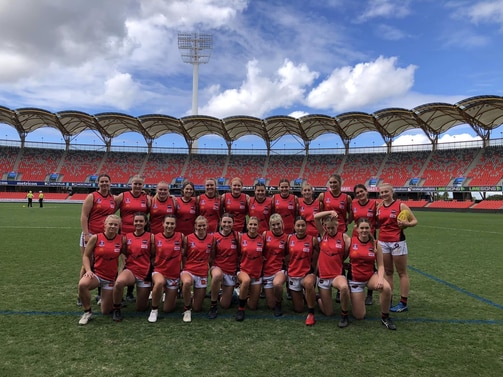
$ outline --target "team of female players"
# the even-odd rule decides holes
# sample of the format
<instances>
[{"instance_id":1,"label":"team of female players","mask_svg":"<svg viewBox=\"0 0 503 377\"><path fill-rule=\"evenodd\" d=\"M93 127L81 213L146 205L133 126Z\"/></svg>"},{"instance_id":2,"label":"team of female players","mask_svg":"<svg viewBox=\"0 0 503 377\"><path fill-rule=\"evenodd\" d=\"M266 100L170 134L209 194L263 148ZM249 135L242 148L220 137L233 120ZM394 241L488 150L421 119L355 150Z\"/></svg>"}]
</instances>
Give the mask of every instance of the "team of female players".
<instances>
[{"instance_id":1,"label":"team of female players","mask_svg":"<svg viewBox=\"0 0 503 377\"><path fill-rule=\"evenodd\" d=\"M85 325L92 318L90 289L101 288L101 309L104 314L112 313L113 321L122 321L121 303L125 286L137 285L136 310L147 310L150 291L152 302L148 322L156 322L163 296L162 310L169 313L175 309L179 291L183 300L183 322L191 322L191 312L201 312L208 285L211 303L208 318L215 319L218 315L218 307L229 308L233 300L238 302L235 320L245 320L245 308L256 309L262 292L265 296L267 305L277 317L281 316L285 282L294 312L303 312L307 306L306 326L315 325L315 306L328 317L333 314L332 288L337 289L341 310L340 328L348 327L350 305L354 319L365 318L365 288L379 291L383 325L392 330L397 329L389 316L390 310L394 312L406 311L409 282L406 268L408 252L403 229L417 224L417 219L406 205L393 197L393 187L385 183L379 188L380 202L369 198L366 187L360 183L354 187L354 200L347 194L341 192L342 182L339 175L330 176L328 190L314 199L311 184L303 184L301 199L292 194L287 178L279 181L279 193L267 197L265 185L257 183L253 198L242 192L242 181L238 178L232 179L230 192L219 195L215 178L205 180L205 193L194 196L194 185L189 181L182 183L182 197L171 197L167 182L160 182L152 198L143 191L143 179L137 175L132 179L132 190L114 197L110 194L110 177L104 174L98 178L99 190L89 195L81 209L83 265L79 286L79 298L85 311L78 324ZM391 306L394 268L399 274L401 299L397 305ZM402 221L397 215L403 210L408 210L409 217ZM353 235L347 236L347 227L354 220ZM104 231L99 233L99 222L104 223ZM124 264L118 272L117 266L121 258ZM120 218L114 214L120 209ZM376 227L380 234L376 240Z\"/></svg>"}]
</instances>

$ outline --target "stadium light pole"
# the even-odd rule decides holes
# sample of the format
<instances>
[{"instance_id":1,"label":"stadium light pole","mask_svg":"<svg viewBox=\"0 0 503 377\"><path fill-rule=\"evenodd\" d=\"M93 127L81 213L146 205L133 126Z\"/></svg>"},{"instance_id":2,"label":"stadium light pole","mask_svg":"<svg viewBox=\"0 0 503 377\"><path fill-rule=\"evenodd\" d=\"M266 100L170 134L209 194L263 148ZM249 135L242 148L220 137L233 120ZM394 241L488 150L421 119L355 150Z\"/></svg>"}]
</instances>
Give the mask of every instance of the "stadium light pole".
<instances>
[{"instance_id":1,"label":"stadium light pole","mask_svg":"<svg viewBox=\"0 0 503 377\"><path fill-rule=\"evenodd\" d=\"M188 33L178 33L178 48L180 51L183 62L193 65L192 112L192 115L198 115L198 87L199 65L208 63L210 58L213 47L213 36L210 34Z\"/></svg>"}]
</instances>

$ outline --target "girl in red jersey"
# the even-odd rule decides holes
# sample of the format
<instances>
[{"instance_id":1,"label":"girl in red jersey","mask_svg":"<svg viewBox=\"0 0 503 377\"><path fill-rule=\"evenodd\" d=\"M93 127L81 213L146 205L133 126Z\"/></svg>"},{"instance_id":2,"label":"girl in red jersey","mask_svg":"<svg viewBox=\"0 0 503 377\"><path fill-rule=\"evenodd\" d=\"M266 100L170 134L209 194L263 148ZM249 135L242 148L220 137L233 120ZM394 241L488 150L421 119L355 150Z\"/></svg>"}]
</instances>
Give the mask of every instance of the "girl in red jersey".
<instances>
[{"instance_id":1,"label":"girl in red jersey","mask_svg":"<svg viewBox=\"0 0 503 377\"><path fill-rule=\"evenodd\" d=\"M376 234L377 208L377 201L373 199L369 199L367 187L363 184L356 184L353 191L354 195L357 200L352 202L353 218L355 225L359 218L366 218L370 221L371 229L371 233L375 238ZM365 299L365 305L373 305L373 294L372 290L367 290L367 295ZM352 236L357 235L356 225L353 228Z\"/></svg>"},{"instance_id":2,"label":"girl in red jersey","mask_svg":"<svg viewBox=\"0 0 503 377\"><path fill-rule=\"evenodd\" d=\"M186 248L182 257L182 270L181 274L182 292L184 307L183 322L191 322L191 313L192 309L197 312L201 311L206 291L210 257L213 252L214 244L214 235L207 232L207 220L202 216L198 216L195 221L195 231L187 236L186 241ZM193 287L193 297L191 293Z\"/></svg>"},{"instance_id":3,"label":"girl in red jersey","mask_svg":"<svg viewBox=\"0 0 503 377\"><path fill-rule=\"evenodd\" d=\"M349 325L348 313L350 300L348 283L343 271L343 263L348 255L350 242L350 238L346 234L337 231L338 224L336 212L332 210L318 213L314 217L317 228L321 237L319 245L320 251L318 261L318 280L319 298L318 302L320 309L325 315L329 316L333 314L332 293L332 286L340 291L341 312L341 319L337 327L343 328Z\"/></svg>"},{"instance_id":4,"label":"girl in red jersey","mask_svg":"<svg viewBox=\"0 0 503 377\"><path fill-rule=\"evenodd\" d=\"M220 296L220 303L221 307L226 309L230 307L232 301L233 291L236 284L236 273L238 265L239 247L239 233L233 230L234 221L230 214L224 213L221 219L219 232L214 234L215 240L215 245L210 262L211 266L210 270L211 280L211 301L210 310L208 314L208 319L215 319L218 314L217 304Z\"/></svg>"},{"instance_id":5,"label":"girl in red jersey","mask_svg":"<svg viewBox=\"0 0 503 377\"><path fill-rule=\"evenodd\" d=\"M82 232L80 238L80 245L81 257L83 256L86 245L92 235L95 234L102 233L104 229L104 225L106 217L116 212L116 204L114 196L110 193L111 179L109 175L105 174L98 175L98 190L89 194L83 202L80 219ZM85 272L84 266L81 266L79 278L82 278ZM78 298L77 303L78 306L83 305ZM100 288L98 288L98 295L100 295Z\"/></svg>"},{"instance_id":6,"label":"girl in red jersey","mask_svg":"<svg viewBox=\"0 0 503 377\"><path fill-rule=\"evenodd\" d=\"M189 181L184 181L182 185L182 194L181 198L177 199L176 215L177 217L176 227L176 231L182 233L186 236L192 233L194 230L195 219L197 218L197 200L194 194L194 184Z\"/></svg>"},{"instance_id":7,"label":"girl in red jersey","mask_svg":"<svg viewBox=\"0 0 503 377\"><path fill-rule=\"evenodd\" d=\"M121 223L120 218L115 215L110 215L106 217L104 224L104 232L98 233L92 236L88 241L83 255L82 262L85 272L79 282L78 288L79 292L79 297L82 303L84 313L79 321L79 325L86 325L92 317L91 304L91 295L90 291L98 287L102 287L102 297L101 310L102 314L109 314L112 309L113 286L118 272L119 255L123 252L123 242L122 237L118 233Z\"/></svg>"},{"instance_id":8,"label":"girl in red jersey","mask_svg":"<svg viewBox=\"0 0 503 377\"><path fill-rule=\"evenodd\" d=\"M258 219L255 217L250 217L247 224L248 232L240 234L239 241L240 248L239 259L239 270L237 274L237 280L240 285L239 296L239 306L235 317L236 321L243 321L245 318L246 303L251 310L256 310L262 285L262 275L263 255L264 241L262 237L258 232Z\"/></svg>"},{"instance_id":9,"label":"girl in red jersey","mask_svg":"<svg viewBox=\"0 0 503 377\"><path fill-rule=\"evenodd\" d=\"M151 287L149 272L150 268L153 263L153 247L154 235L144 230L147 225L147 215L142 212L134 214L134 221L135 231L131 233L127 233L123 238L123 242L125 250L125 265L116 280L113 291L113 320L119 322L123 319L120 308L125 286L133 286L136 284L137 289L136 310L143 311L147 310L149 292Z\"/></svg>"},{"instance_id":10,"label":"girl in red jersey","mask_svg":"<svg viewBox=\"0 0 503 377\"><path fill-rule=\"evenodd\" d=\"M294 227L296 233L289 235L287 246L288 253L286 258L286 262L288 266L288 282L291 293L294 311L299 312L304 311L304 297L309 311L305 322L307 326L311 326L315 324L314 312L316 300L315 286L316 282L316 277L315 273L318 259L319 248L317 239L307 234L307 222L301 215L295 218Z\"/></svg>"},{"instance_id":11,"label":"girl in red jersey","mask_svg":"<svg viewBox=\"0 0 503 377\"><path fill-rule=\"evenodd\" d=\"M255 183L254 197L249 198L249 204L248 215L256 217L259 221L259 226L258 233L262 234L265 231L269 230L269 219L272 213L272 198L267 196L266 187L264 183Z\"/></svg>"},{"instance_id":12,"label":"girl in red jersey","mask_svg":"<svg viewBox=\"0 0 503 377\"><path fill-rule=\"evenodd\" d=\"M155 196L151 200L151 204L149 212L150 218L150 231L154 234L163 232L164 228L164 220L167 215L176 215L176 206L177 202L175 197L170 194L169 188L169 184L165 181L161 181L157 184Z\"/></svg>"},{"instance_id":13,"label":"girl in red jersey","mask_svg":"<svg viewBox=\"0 0 503 377\"><path fill-rule=\"evenodd\" d=\"M315 215L320 212L320 204L319 200L315 200L313 196L313 190L312 185L308 183L304 183L302 186L302 198L298 198L298 211L299 215L306 218L307 224L307 233L314 237L318 237L318 230L315 223L314 218Z\"/></svg>"},{"instance_id":14,"label":"girl in red jersey","mask_svg":"<svg viewBox=\"0 0 503 377\"><path fill-rule=\"evenodd\" d=\"M152 292L152 308L149 316L148 321L152 323L156 322L158 317L158 309L164 291L165 297L163 307L163 312L170 312L175 309L180 281L181 264L183 251L186 246L186 238L181 232L175 232L176 223L176 219L174 215L166 215L163 223L164 229L162 233L158 233L154 235L154 252L155 256L154 269L152 276L152 281L153 285Z\"/></svg>"},{"instance_id":15,"label":"girl in red jersey","mask_svg":"<svg viewBox=\"0 0 503 377\"><path fill-rule=\"evenodd\" d=\"M266 300L268 307L274 310L274 316L278 317L282 315L283 288L287 278L285 261L288 237L283 228L283 221L280 215L276 213L270 217L269 223L270 229L263 233L264 243L263 283Z\"/></svg>"},{"instance_id":16,"label":"girl in red jersey","mask_svg":"<svg viewBox=\"0 0 503 377\"><path fill-rule=\"evenodd\" d=\"M399 303L391 308L391 312L401 312L409 310L407 302L410 285L409 277L407 271L407 260L408 250L403 230L408 227L413 227L417 225L418 221L408 206L399 200L395 200L393 194L393 188L391 184L385 183L379 187L379 193L382 200L377 209L377 219L379 226L379 231L378 240L383 252L383 257L385 272L385 276L393 292L393 279L394 269L395 267L399 276L400 292L401 297ZM408 220L402 220L398 219L398 215L403 210L407 210L410 215Z\"/></svg>"},{"instance_id":17,"label":"girl in red jersey","mask_svg":"<svg viewBox=\"0 0 503 377\"><path fill-rule=\"evenodd\" d=\"M288 178L281 178L279 182L279 194L273 194L273 212L280 214L283 220L284 226L284 231L288 234L294 233L294 220L297 214L298 200L296 196L290 192L290 184Z\"/></svg>"},{"instance_id":18,"label":"girl in red jersey","mask_svg":"<svg viewBox=\"0 0 503 377\"><path fill-rule=\"evenodd\" d=\"M366 312L364 298L364 289L366 285L370 289L380 291L380 299L382 324L391 330L396 330L396 327L389 316L389 305L391 298L391 288L385 277L385 272L382 249L371 234L371 221L365 218L361 217L356 222L356 235L352 236L350 248L350 261L352 274L349 283L351 293L352 311L353 316L359 320L364 319ZM376 261L378 268L375 273L375 265Z\"/></svg>"},{"instance_id":19,"label":"girl in red jersey","mask_svg":"<svg viewBox=\"0 0 503 377\"><path fill-rule=\"evenodd\" d=\"M322 210L335 210L338 215L338 227L337 231L345 233L347 230L347 225L352 222L352 200L350 196L341 191L342 185L342 179L340 175L336 174L332 174L329 178L329 189L325 192L321 193L318 198Z\"/></svg>"},{"instance_id":20,"label":"girl in red jersey","mask_svg":"<svg viewBox=\"0 0 503 377\"><path fill-rule=\"evenodd\" d=\"M222 197L222 202L221 207L223 212L226 212L232 215L234 220L234 225L233 229L239 232L243 232L246 228L246 216L248 211L250 199L248 195L241 192L243 184L240 178L235 177L231 181L231 192L225 193Z\"/></svg>"},{"instance_id":21,"label":"girl in red jersey","mask_svg":"<svg viewBox=\"0 0 503 377\"><path fill-rule=\"evenodd\" d=\"M217 191L217 183L216 179L212 178L207 178L205 181L205 193L198 196L197 200L198 204L198 208L199 214L205 217L208 221L208 233L214 233L218 231L219 224L220 220L221 209L220 208L221 204L221 200L220 196Z\"/></svg>"},{"instance_id":22,"label":"girl in red jersey","mask_svg":"<svg viewBox=\"0 0 503 377\"><path fill-rule=\"evenodd\" d=\"M122 223L121 233L125 234L135 232L134 219L134 215L139 212L148 213L150 208L150 198L143 189L144 187L144 178L138 175L134 175L131 181L131 190L119 194L116 198L117 205L120 211L120 215Z\"/></svg>"}]
</instances>

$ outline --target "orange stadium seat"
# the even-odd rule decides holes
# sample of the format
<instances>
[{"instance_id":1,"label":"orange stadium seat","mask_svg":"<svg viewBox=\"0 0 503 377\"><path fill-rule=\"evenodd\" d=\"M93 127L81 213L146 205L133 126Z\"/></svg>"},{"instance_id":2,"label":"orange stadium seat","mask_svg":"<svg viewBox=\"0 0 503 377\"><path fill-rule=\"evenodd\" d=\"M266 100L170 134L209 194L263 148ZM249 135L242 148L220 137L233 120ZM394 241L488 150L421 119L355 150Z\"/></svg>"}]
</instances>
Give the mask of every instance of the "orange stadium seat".
<instances>
[{"instance_id":1,"label":"orange stadium seat","mask_svg":"<svg viewBox=\"0 0 503 377\"><path fill-rule=\"evenodd\" d=\"M0 171L2 174L12 172L14 168L16 160L20 151L20 148L6 147L2 146L0 149Z\"/></svg>"},{"instance_id":2,"label":"orange stadium seat","mask_svg":"<svg viewBox=\"0 0 503 377\"><path fill-rule=\"evenodd\" d=\"M243 182L243 186L252 186L257 178L265 178L264 173L264 168L266 164L267 156L251 155L231 155L229 159L229 163L226 171L224 175L229 181L235 177L239 177Z\"/></svg>"},{"instance_id":3,"label":"orange stadium seat","mask_svg":"<svg viewBox=\"0 0 503 377\"><path fill-rule=\"evenodd\" d=\"M356 154L352 155L348 155L344 164L341 176L343 180L343 186L347 186L352 187L359 183L365 184L371 177L376 177L380 167L385 157L385 154Z\"/></svg>"},{"instance_id":4,"label":"orange stadium seat","mask_svg":"<svg viewBox=\"0 0 503 377\"><path fill-rule=\"evenodd\" d=\"M408 186L410 179L418 176L430 151L424 151L422 152L409 152L391 153L386 160L379 177L382 182L386 182L396 187L401 187Z\"/></svg>"},{"instance_id":5,"label":"orange stadium seat","mask_svg":"<svg viewBox=\"0 0 503 377\"><path fill-rule=\"evenodd\" d=\"M58 166L62 158L64 152L63 150L24 148L21 157L18 168L17 169L22 181L45 181L46 177L51 174L56 172Z\"/></svg>"},{"instance_id":6,"label":"orange stadium seat","mask_svg":"<svg viewBox=\"0 0 503 377\"><path fill-rule=\"evenodd\" d=\"M132 176L139 174L141 174L141 168L148 155L143 153L123 152L110 152L107 153L100 172L107 172L111 177L113 183L127 184Z\"/></svg>"},{"instance_id":7,"label":"orange stadium seat","mask_svg":"<svg viewBox=\"0 0 503 377\"><path fill-rule=\"evenodd\" d=\"M312 186L326 186L330 175L336 173L339 169L343 161L344 155L309 155L307 159L306 165L304 169L303 178L307 180Z\"/></svg>"},{"instance_id":8,"label":"orange stadium seat","mask_svg":"<svg viewBox=\"0 0 503 377\"><path fill-rule=\"evenodd\" d=\"M88 151L70 150L67 153L64 159L63 164L59 173L63 182L85 182L88 176L98 175L99 166L105 155L103 152Z\"/></svg>"},{"instance_id":9,"label":"orange stadium seat","mask_svg":"<svg viewBox=\"0 0 503 377\"><path fill-rule=\"evenodd\" d=\"M488 147L483 150L479 160L477 162L473 168L467 175L472 179L468 182L470 186L478 186L497 185L503 178L503 148L499 147Z\"/></svg>"},{"instance_id":10,"label":"orange stadium seat","mask_svg":"<svg viewBox=\"0 0 503 377\"><path fill-rule=\"evenodd\" d=\"M204 184L206 178L212 178L221 177L223 172L224 167L224 163L228 156L216 155L212 155L194 154L190 156L188 165L184 175L185 178L191 181L195 184Z\"/></svg>"},{"instance_id":11,"label":"orange stadium seat","mask_svg":"<svg viewBox=\"0 0 503 377\"><path fill-rule=\"evenodd\" d=\"M503 201L499 200L484 200L471 207L474 209L494 210L496 210L503 209Z\"/></svg>"},{"instance_id":12,"label":"orange stadium seat","mask_svg":"<svg viewBox=\"0 0 503 377\"><path fill-rule=\"evenodd\" d=\"M181 176L184 165L187 159L187 155L179 154L168 154L150 153L143 172L145 179L145 184L156 184L161 181L165 181L171 184L174 178Z\"/></svg>"},{"instance_id":13,"label":"orange stadium seat","mask_svg":"<svg viewBox=\"0 0 503 377\"><path fill-rule=\"evenodd\" d=\"M436 201L436 202L429 203L428 208L449 209L466 209L471 207L474 203L475 202L469 201Z\"/></svg>"},{"instance_id":14,"label":"orange stadium seat","mask_svg":"<svg viewBox=\"0 0 503 377\"><path fill-rule=\"evenodd\" d=\"M478 149L458 149L454 150L439 150L432 152L431 158L422 175L425 180L423 186L446 186L453 178L464 176L467 169L475 158Z\"/></svg>"},{"instance_id":15,"label":"orange stadium seat","mask_svg":"<svg viewBox=\"0 0 503 377\"><path fill-rule=\"evenodd\" d=\"M407 201L402 201L410 208L422 208L426 206L429 202L425 200L405 200Z\"/></svg>"},{"instance_id":16,"label":"orange stadium seat","mask_svg":"<svg viewBox=\"0 0 503 377\"><path fill-rule=\"evenodd\" d=\"M271 180L271 185L278 185L281 178L286 178L291 181L301 176L301 170L304 158L304 156L271 155L267 166L267 170L265 174L267 178Z\"/></svg>"}]
</instances>

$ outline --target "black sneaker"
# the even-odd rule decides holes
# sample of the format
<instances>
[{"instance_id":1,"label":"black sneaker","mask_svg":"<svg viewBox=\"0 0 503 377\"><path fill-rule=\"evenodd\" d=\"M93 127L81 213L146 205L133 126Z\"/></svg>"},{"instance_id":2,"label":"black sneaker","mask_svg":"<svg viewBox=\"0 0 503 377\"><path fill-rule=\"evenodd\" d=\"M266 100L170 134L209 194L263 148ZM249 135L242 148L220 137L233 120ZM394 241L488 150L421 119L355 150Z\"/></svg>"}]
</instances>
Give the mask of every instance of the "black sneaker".
<instances>
[{"instance_id":1,"label":"black sneaker","mask_svg":"<svg viewBox=\"0 0 503 377\"><path fill-rule=\"evenodd\" d=\"M239 309L238 310L235 317L236 321L243 321L245 318L245 310Z\"/></svg>"},{"instance_id":2,"label":"black sneaker","mask_svg":"<svg viewBox=\"0 0 503 377\"><path fill-rule=\"evenodd\" d=\"M217 310L217 306L216 305L214 306L210 306L210 309L208 314L208 318L211 319L216 319L218 314Z\"/></svg>"},{"instance_id":3,"label":"black sneaker","mask_svg":"<svg viewBox=\"0 0 503 377\"><path fill-rule=\"evenodd\" d=\"M349 325L349 321L348 316L344 315L346 316L342 316L340 322L339 320L338 327L340 328L344 328L348 326Z\"/></svg>"},{"instance_id":4,"label":"black sneaker","mask_svg":"<svg viewBox=\"0 0 503 377\"><path fill-rule=\"evenodd\" d=\"M121 322L123 319L120 309L114 309L113 312L112 317L113 321L117 322Z\"/></svg>"},{"instance_id":5,"label":"black sneaker","mask_svg":"<svg viewBox=\"0 0 503 377\"><path fill-rule=\"evenodd\" d=\"M395 330L397 329L395 325L391 319L392 318L388 317L386 318L382 318L382 324L388 328L390 330Z\"/></svg>"},{"instance_id":6,"label":"black sneaker","mask_svg":"<svg viewBox=\"0 0 503 377\"><path fill-rule=\"evenodd\" d=\"M276 304L274 308L274 316L277 317L281 317L283 315L281 306L280 304Z\"/></svg>"}]
</instances>

